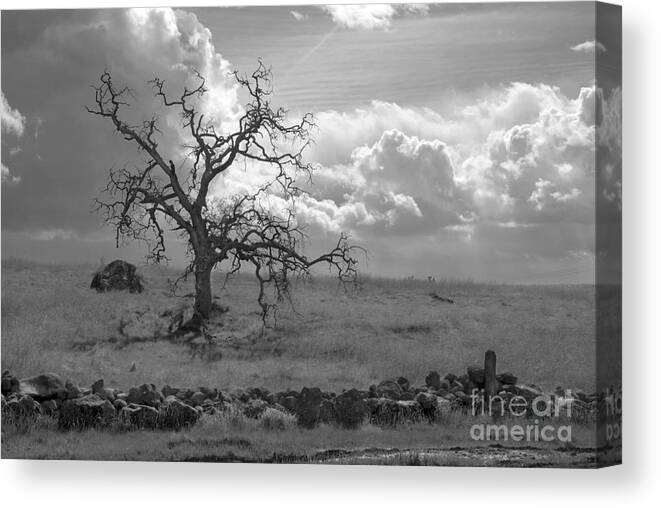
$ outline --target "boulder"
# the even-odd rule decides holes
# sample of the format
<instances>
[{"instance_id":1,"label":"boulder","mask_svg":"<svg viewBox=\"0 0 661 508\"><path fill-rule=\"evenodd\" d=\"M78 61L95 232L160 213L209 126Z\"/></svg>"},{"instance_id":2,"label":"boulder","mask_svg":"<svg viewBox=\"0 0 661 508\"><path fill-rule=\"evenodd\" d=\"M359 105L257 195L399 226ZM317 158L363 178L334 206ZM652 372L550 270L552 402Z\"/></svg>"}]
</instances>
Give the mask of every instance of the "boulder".
<instances>
[{"instance_id":1,"label":"boulder","mask_svg":"<svg viewBox=\"0 0 661 508\"><path fill-rule=\"evenodd\" d=\"M6 406L7 413L13 416L16 422L35 422L42 412L40 404L28 395L21 395L17 397L14 396L7 401Z\"/></svg>"},{"instance_id":2,"label":"boulder","mask_svg":"<svg viewBox=\"0 0 661 508\"><path fill-rule=\"evenodd\" d=\"M154 429L158 426L159 420L159 411L152 406L130 403L120 411L120 421L127 427L133 429Z\"/></svg>"},{"instance_id":3,"label":"boulder","mask_svg":"<svg viewBox=\"0 0 661 508\"><path fill-rule=\"evenodd\" d=\"M408 390L410 391L405 391L400 395L398 400L414 400L416 395L415 391Z\"/></svg>"},{"instance_id":4,"label":"boulder","mask_svg":"<svg viewBox=\"0 0 661 508\"><path fill-rule=\"evenodd\" d=\"M425 392L421 392L416 395L415 400L421 407L421 411L423 416L430 421L434 420L436 416L436 412L438 404L438 397L433 394Z\"/></svg>"},{"instance_id":5,"label":"boulder","mask_svg":"<svg viewBox=\"0 0 661 508\"><path fill-rule=\"evenodd\" d=\"M202 405L207 398L204 393L203 393L199 391L195 391L189 398L190 401L193 406Z\"/></svg>"},{"instance_id":6,"label":"boulder","mask_svg":"<svg viewBox=\"0 0 661 508\"><path fill-rule=\"evenodd\" d=\"M333 401L327 399L323 399L320 406L320 412L319 419L320 423L324 423L329 424L336 422L337 418L335 410L335 405Z\"/></svg>"},{"instance_id":7,"label":"boulder","mask_svg":"<svg viewBox=\"0 0 661 508\"><path fill-rule=\"evenodd\" d=\"M422 409L420 405L417 401L397 401L398 411L398 423L402 423L415 422L419 421L423 416Z\"/></svg>"},{"instance_id":8,"label":"boulder","mask_svg":"<svg viewBox=\"0 0 661 508\"><path fill-rule=\"evenodd\" d=\"M171 387L170 386L166 384L161 390L162 395L167 398L167 397L172 396L176 396L180 389Z\"/></svg>"},{"instance_id":9,"label":"boulder","mask_svg":"<svg viewBox=\"0 0 661 508\"><path fill-rule=\"evenodd\" d=\"M109 425L116 413L113 404L96 394L91 394L75 399L68 399L63 403L59 413L58 424L61 430L79 430L92 427Z\"/></svg>"},{"instance_id":10,"label":"boulder","mask_svg":"<svg viewBox=\"0 0 661 508\"><path fill-rule=\"evenodd\" d=\"M44 414L49 415L55 415L58 409L58 403L54 400L50 399L52 400L48 400L41 403L41 408Z\"/></svg>"},{"instance_id":11,"label":"boulder","mask_svg":"<svg viewBox=\"0 0 661 508\"><path fill-rule=\"evenodd\" d=\"M121 260L115 260L96 272L91 283L91 288L101 292L121 290L128 290L132 293L141 293L143 289L142 281L136 273L136 266Z\"/></svg>"},{"instance_id":12,"label":"boulder","mask_svg":"<svg viewBox=\"0 0 661 508\"><path fill-rule=\"evenodd\" d=\"M112 402L114 407L115 407L116 411L119 411L128 405L126 401L126 400L118 398Z\"/></svg>"},{"instance_id":13,"label":"boulder","mask_svg":"<svg viewBox=\"0 0 661 508\"><path fill-rule=\"evenodd\" d=\"M516 376L510 372L504 372L497 374L496 379L504 385L516 385L516 384L518 380L517 376Z\"/></svg>"},{"instance_id":14,"label":"boulder","mask_svg":"<svg viewBox=\"0 0 661 508\"><path fill-rule=\"evenodd\" d=\"M543 395L543 392L532 386L524 385L516 385L512 387L511 393L515 395L520 396L524 398L529 402L539 396Z\"/></svg>"},{"instance_id":15,"label":"boulder","mask_svg":"<svg viewBox=\"0 0 661 508\"><path fill-rule=\"evenodd\" d=\"M171 395L161 405L159 409L159 427L170 430L180 430L185 427L194 425L199 419L200 413L190 406L180 401Z\"/></svg>"},{"instance_id":16,"label":"boulder","mask_svg":"<svg viewBox=\"0 0 661 508\"><path fill-rule=\"evenodd\" d=\"M364 397L364 393L355 389L351 389L336 396L333 404L335 416L335 421L341 426L345 428L358 428L366 418L368 414L369 409Z\"/></svg>"},{"instance_id":17,"label":"boulder","mask_svg":"<svg viewBox=\"0 0 661 508\"><path fill-rule=\"evenodd\" d=\"M396 382L398 383L401 388L405 391L409 390L410 386L410 383L408 379L404 377L399 377Z\"/></svg>"},{"instance_id":18,"label":"boulder","mask_svg":"<svg viewBox=\"0 0 661 508\"><path fill-rule=\"evenodd\" d=\"M18 392L20 388L20 381L16 377L11 375L8 370L2 373L1 386L1 391L2 395L7 396L12 393Z\"/></svg>"},{"instance_id":19,"label":"boulder","mask_svg":"<svg viewBox=\"0 0 661 508\"><path fill-rule=\"evenodd\" d=\"M279 404L285 408L288 411L292 413L296 413L297 401L297 397L290 395L283 397L279 399Z\"/></svg>"},{"instance_id":20,"label":"boulder","mask_svg":"<svg viewBox=\"0 0 661 508\"><path fill-rule=\"evenodd\" d=\"M19 388L19 392L24 395L28 395L38 402L47 400L56 399L62 400L67 398L67 391L63 380L55 374L47 373L20 380Z\"/></svg>"},{"instance_id":21,"label":"boulder","mask_svg":"<svg viewBox=\"0 0 661 508\"><path fill-rule=\"evenodd\" d=\"M308 428L312 428L318 423L320 414L320 409L322 398L322 392L318 387L310 388L304 387L301 392L297 400L296 408L295 412L298 418L299 425Z\"/></svg>"},{"instance_id":22,"label":"boulder","mask_svg":"<svg viewBox=\"0 0 661 508\"><path fill-rule=\"evenodd\" d=\"M69 399L74 399L79 398L82 396L82 392L78 386L73 383L69 380L67 380L65 384L66 394L66 398Z\"/></svg>"},{"instance_id":23,"label":"boulder","mask_svg":"<svg viewBox=\"0 0 661 508\"><path fill-rule=\"evenodd\" d=\"M104 379L100 379L96 381L91 385L91 389L92 393L95 393L104 396L105 394Z\"/></svg>"},{"instance_id":24,"label":"boulder","mask_svg":"<svg viewBox=\"0 0 661 508\"><path fill-rule=\"evenodd\" d=\"M144 384L138 387L132 387L129 391L126 401L130 404L134 404L145 405L154 407L158 407L163 398L160 392L154 384Z\"/></svg>"},{"instance_id":25,"label":"boulder","mask_svg":"<svg viewBox=\"0 0 661 508\"><path fill-rule=\"evenodd\" d=\"M398 407L396 401L386 398L381 398L377 399L371 398L367 401L371 409L371 420L378 425L395 425L397 422Z\"/></svg>"},{"instance_id":26,"label":"boulder","mask_svg":"<svg viewBox=\"0 0 661 508\"><path fill-rule=\"evenodd\" d=\"M378 384L375 390L377 397L382 398L384 397L389 399L398 400L402 394L403 391L400 385L394 381L390 380L385 380Z\"/></svg>"},{"instance_id":27,"label":"boulder","mask_svg":"<svg viewBox=\"0 0 661 508\"><path fill-rule=\"evenodd\" d=\"M439 373L436 371L430 371L425 378L425 383L427 387L432 389L437 390L441 387L441 379Z\"/></svg>"},{"instance_id":28,"label":"boulder","mask_svg":"<svg viewBox=\"0 0 661 508\"><path fill-rule=\"evenodd\" d=\"M452 406L451 401L443 397L437 397L436 417L437 421L440 418L447 417L452 410Z\"/></svg>"},{"instance_id":29,"label":"boulder","mask_svg":"<svg viewBox=\"0 0 661 508\"><path fill-rule=\"evenodd\" d=\"M474 384L478 388L484 388L485 380L485 374L484 369L480 367L473 366L467 368L467 375L470 382Z\"/></svg>"}]
</instances>

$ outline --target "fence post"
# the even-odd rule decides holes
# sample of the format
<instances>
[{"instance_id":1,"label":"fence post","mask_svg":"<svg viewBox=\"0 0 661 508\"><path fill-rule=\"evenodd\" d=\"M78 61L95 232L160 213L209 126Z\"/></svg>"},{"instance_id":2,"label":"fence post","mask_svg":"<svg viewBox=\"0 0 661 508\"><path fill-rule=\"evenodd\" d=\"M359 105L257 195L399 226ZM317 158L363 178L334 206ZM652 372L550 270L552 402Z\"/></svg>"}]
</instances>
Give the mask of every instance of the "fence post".
<instances>
[{"instance_id":1,"label":"fence post","mask_svg":"<svg viewBox=\"0 0 661 508\"><path fill-rule=\"evenodd\" d=\"M496 356L495 351L489 350L485 352L484 369L485 391L485 403L489 405L489 397L496 395L497 391L496 368Z\"/></svg>"}]
</instances>

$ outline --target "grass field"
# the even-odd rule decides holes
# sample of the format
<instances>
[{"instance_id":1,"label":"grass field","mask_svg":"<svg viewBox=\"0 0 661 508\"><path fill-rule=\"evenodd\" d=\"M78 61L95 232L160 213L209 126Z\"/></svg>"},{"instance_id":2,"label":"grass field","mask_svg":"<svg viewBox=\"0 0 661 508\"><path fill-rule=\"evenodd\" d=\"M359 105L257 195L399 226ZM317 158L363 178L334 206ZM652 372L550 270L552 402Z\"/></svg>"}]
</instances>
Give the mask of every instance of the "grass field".
<instances>
[{"instance_id":1,"label":"grass field","mask_svg":"<svg viewBox=\"0 0 661 508\"><path fill-rule=\"evenodd\" d=\"M557 385L593 391L595 376L593 360L595 353L594 292L592 286L518 286L479 284L463 281L432 282L417 280L366 279L361 288L348 293L332 279L320 278L298 283L294 289L294 310L283 308L276 327L262 335L256 300L257 286L248 276L237 277L223 289L220 275L213 286L220 302L230 309L214 321L214 333L221 338L222 359L213 362L192 356L185 345L164 341L114 342L121 318L137 310L158 310L192 304L192 299L171 296L168 281L179 273L163 267L139 267L148 288L140 296L126 293L99 294L88 288L95 266L49 266L10 260L2 264L2 368L22 377L51 371L84 385L103 377L107 386L123 388L146 382L176 386L212 386L224 389L264 386L271 390L317 386L328 391L353 387L364 388L383 379L405 375L414 384L422 384L427 371L463 373L467 365L482 363L485 349L496 350L499 370L511 370L524 382L535 383L550 391ZM453 304L431 298L431 292L454 300Z\"/></svg>"},{"instance_id":2,"label":"grass field","mask_svg":"<svg viewBox=\"0 0 661 508\"><path fill-rule=\"evenodd\" d=\"M462 374L468 365L481 364L485 349L497 351L499 371L512 370L523 383L535 383L550 392L556 385L593 391L595 346L594 291L591 286L518 286L479 284L466 281L427 281L366 278L360 287L347 292L330 278L320 277L294 285L293 308L282 308L277 327L262 333L255 281L244 275L235 278L223 289L220 273L213 286L219 302L230 309L212 320L211 330L219 339L222 358L212 361L192 355L188 344L147 337L119 341L121 323L134 314L192 305L192 298L171 295L169 281L179 276L176 271L160 267L139 267L147 288L143 294L114 293L99 294L89 288L94 266L51 266L11 260L2 263L2 369L21 377L52 371L85 387L101 377L107 386L124 389L144 383L187 387L210 386L224 390L261 386L273 391L314 386L337 393L344 388L365 388L384 379L404 376L420 387L428 370ZM296 462L404 465L508 465L593 466L594 426L574 425L571 451L556 441L527 448L476 446L467 433L476 418L453 413L442 425L412 424L390 430L366 424L357 430L344 430L324 425L307 431L292 424L280 429L265 428L256 420L229 421L227 415L207 415L193 428L177 433L162 431L117 432L93 430L63 434L47 417L26 432L3 427L2 457L128 460L176 460ZM183 286L179 293L188 294L192 288ZM455 303L431 297L432 293Z\"/></svg>"}]
</instances>

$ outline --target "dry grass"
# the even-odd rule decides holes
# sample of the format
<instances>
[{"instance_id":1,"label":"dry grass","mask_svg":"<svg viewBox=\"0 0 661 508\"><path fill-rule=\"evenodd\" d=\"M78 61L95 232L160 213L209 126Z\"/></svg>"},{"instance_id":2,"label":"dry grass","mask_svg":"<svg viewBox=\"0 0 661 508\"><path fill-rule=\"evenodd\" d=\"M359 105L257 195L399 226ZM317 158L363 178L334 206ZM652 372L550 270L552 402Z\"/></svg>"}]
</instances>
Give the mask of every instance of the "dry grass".
<instances>
[{"instance_id":1,"label":"dry grass","mask_svg":"<svg viewBox=\"0 0 661 508\"><path fill-rule=\"evenodd\" d=\"M222 339L223 360L211 362L192 356L186 346L164 341L131 343L123 347L108 340L117 335L118 321L134 309L165 309L192 300L170 296L168 278L176 278L177 272L157 267L140 267L148 289L141 296L123 293L99 294L88 288L95 266L72 267L52 266L10 261L2 264L2 370L8 369L21 377L52 370L85 385L103 377L107 386L125 387L144 382L177 386L212 386L224 389L262 385L273 390L315 385L327 390L366 386L384 379L402 375L421 385L428 370L461 373L467 365L481 363L485 349L493 349L498 353L499 370L511 370L524 380L551 389L557 385L594 389L595 326L593 288L586 286L515 286L476 284L469 281L426 281L367 279L360 290L348 294L331 279L318 278L294 287L295 312L286 309L279 315L279 327L261 337L255 284L249 277L238 277L222 290L220 276L214 284L216 295L231 309L215 321L215 332ZM430 292L453 299L455 304L431 299Z\"/></svg>"},{"instance_id":2,"label":"dry grass","mask_svg":"<svg viewBox=\"0 0 661 508\"><path fill-rule=\"evenodd\" d=\"M2 458L97 460L199 461L275 462L402 465L501 465L508 459L512 465L522 465L526 454L549 456L548 463L562 466L578 449L590 454L595 445L593 426L573 425L573 447L568 453L559 442L514 443L502 441L497 444L472 441L469 436L470 424L488 420L451 413L441 424L432 425L423 423L406 425L396 428L382 428L367 424L351 431L323 424L311 430L298 428L293 421L284 421L282 426L273 427L266 416L256 419L247 418L236 410L210 416L206 414L196 426L181 432L153 431L110 431L88 430L80 432L59 432L54 420L42 419L27 432L12 430L11 426L3 425Z\"/></svg>"}]
</instances>

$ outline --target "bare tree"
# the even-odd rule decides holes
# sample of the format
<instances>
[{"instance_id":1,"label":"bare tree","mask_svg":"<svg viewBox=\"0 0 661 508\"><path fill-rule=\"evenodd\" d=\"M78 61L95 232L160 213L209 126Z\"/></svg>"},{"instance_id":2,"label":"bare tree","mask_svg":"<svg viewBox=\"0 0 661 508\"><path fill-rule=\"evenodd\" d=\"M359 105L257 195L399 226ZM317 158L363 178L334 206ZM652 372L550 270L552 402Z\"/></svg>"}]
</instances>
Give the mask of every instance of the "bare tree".
<instances>
[{"instance_id":1,"label":"bare tree","mask_svg":"<svg viewBox=\"0 0 661 508\"><path fill-rule=\"evenodd\" d=\"M182 128L190 143L184 145L185 155L179 168L159 143L161 133L157 114L135 126L124 119L132 91L114 84L109 72L103 72L95 89L95 105L86 109L91 113L109 120L120 135L135 144L144 157L143 166L110 171L107 187L96 201L97 209L116 230L116 240L144 240L148 246L148 259L157 263L166 259L166 230L174 231L187 241L191 261L183 276L193 273L195 277L195 318L200 325L209 317L212 310L211 271L219 264L226 263L228 276L248 266L259 283L258 303L261 307L263 321L274 305L264 293L268 285L273 286L278 301L287 296L291 277L308 273L314 265L327 264L343 282L356 277L356 261L346 235L341 234L333 250L311 259L302 254L306 235L296 219L296 199L304 192L298 182L311 181L313 166L303 161L302 152L311 143L312 115L306 113L298 123L287 123L285 109L271 107L271 71L260 62L257 69L248 77L234 72L234 78L249 98L235 132L223 133L200 111L199 100L207 91L204 78L197 72L191 77L197 82L193 89L186 88L174 99L166 93L165 82L157 77L149 82L164 108L174 110L180 115ZM273 167L275 176L253 193L222 199L210 199L209 191L214 180L234 166L246 163L267 164ZM276 213L267 205L268 197L276 194L286 206Z\"/></svg>"}]
</instances>

